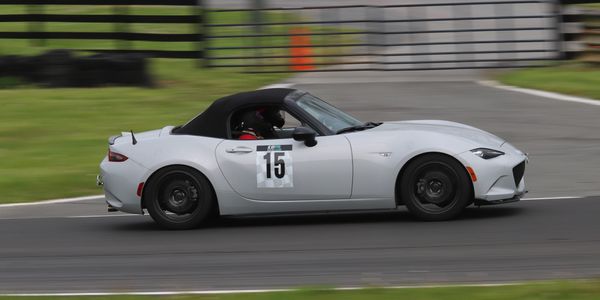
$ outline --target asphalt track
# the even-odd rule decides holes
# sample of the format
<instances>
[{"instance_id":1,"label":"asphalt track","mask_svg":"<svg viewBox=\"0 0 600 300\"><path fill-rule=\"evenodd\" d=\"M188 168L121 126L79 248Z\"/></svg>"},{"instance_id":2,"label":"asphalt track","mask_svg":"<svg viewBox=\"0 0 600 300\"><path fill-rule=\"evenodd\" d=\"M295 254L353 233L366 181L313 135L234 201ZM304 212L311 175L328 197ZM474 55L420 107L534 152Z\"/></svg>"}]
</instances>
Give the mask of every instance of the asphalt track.
<instances>
[{"instance_id":1,"label":"asphalt track","mask_svg":"<svg viewBox=\"0 0 600 300\"><path fill-rule=\"evenodd\" d=\"M597 215L600 210L600 197L580 199L528 201L502 206L471 208L458 220L439 223L426 223L413 220L405 211L390 213L338 214L252 218L227 218L208 228L177 232L160 230L148 216L89 217L85 218L60 217L0 219L0 293L179 291L319 286L398 285L475 282L500 282L539 279L594 277L600 275L600 228Z\"/></svg>"}]
</instances>

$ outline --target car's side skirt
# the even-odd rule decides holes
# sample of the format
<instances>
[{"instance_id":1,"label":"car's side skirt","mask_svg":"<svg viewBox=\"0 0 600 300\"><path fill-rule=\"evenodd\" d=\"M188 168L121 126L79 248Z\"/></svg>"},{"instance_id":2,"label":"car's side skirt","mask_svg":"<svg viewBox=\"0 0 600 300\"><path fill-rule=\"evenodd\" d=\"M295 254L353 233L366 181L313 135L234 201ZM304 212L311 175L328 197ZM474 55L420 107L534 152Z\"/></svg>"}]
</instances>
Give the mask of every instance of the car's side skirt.
<instances>
[{"instance_id":1,"label":"car's side skirt","mask_svg":"<svg viewBox=\"0 0 600 300\"><path fill-rule=\"evenodd\" d=\"M219 198L220 215L227 215L257 214L272 213L297 212L333 211L344 210L360 210L383 209L394 209L396 206L394 199L388 198L349 199L310 200L298 200L264 201L241 198L233 199L229 198Z\"/></svg>"}]
</instances>

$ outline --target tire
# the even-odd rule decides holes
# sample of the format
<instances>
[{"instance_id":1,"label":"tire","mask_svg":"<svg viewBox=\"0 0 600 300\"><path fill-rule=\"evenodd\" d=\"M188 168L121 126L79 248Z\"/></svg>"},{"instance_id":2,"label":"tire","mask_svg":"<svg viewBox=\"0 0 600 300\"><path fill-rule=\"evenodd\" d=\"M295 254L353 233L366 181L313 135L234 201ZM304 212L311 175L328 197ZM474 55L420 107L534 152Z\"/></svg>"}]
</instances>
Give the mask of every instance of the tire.
<instances>
[{"instance_id":1,"label":"tire","mask_svg":"<svg viewBox=\"0 0 600 300\"><path fill-rule=\"evenodd\" d=\"M400 193L403 201L410 213L419 219L427 221L442 221L451 219L457 217L473 200L473 188L470 178L462 164L450 157L440 154L427 154L416 159L407 166L400 181Z\"/></svg>"},{"instance_id":2,"label":"tire","mask_svg":"<svg viewBox=\"0 0 600 300\"><path fill-rule=\"evenodd\" d=\"M147 184L144 200L147 210L154 221L164 228L178 230L197 228L209 219L216 206L216 201L211 184L200 172L188 167L168 167L158 171Z\"/></svg>"}]
</instances>

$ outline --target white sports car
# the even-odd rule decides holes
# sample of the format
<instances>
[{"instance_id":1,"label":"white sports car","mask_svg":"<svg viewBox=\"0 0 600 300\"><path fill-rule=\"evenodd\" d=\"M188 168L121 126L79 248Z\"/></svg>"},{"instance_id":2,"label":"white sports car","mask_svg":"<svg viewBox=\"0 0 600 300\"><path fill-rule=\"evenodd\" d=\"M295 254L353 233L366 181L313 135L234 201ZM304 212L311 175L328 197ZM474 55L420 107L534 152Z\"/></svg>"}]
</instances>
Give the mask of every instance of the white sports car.
<instances>
[{"instance_id":1,"label":"white sports car","mask_svg":"<svg viewBox=\"0 0 600 300\"><path fill-rule=\"evenodd\" d=\"M267 89L236 94L217 100L206 110L183 126L168 126L161 129L140 133L127 132L109 138L109 152L100 165L99 185L103 185L109 208L141 215L145 209L158 224L170 229L185 229L199 226L211 216L343 210L392 209L405 205L412 214L420 219L434 221L455 218L468 205L497 204L516 201L526 192L524 174L527 156L499 137L471 126L445 121L362 122L307 92L293 89Z\"/></svg>"}]
</instances>

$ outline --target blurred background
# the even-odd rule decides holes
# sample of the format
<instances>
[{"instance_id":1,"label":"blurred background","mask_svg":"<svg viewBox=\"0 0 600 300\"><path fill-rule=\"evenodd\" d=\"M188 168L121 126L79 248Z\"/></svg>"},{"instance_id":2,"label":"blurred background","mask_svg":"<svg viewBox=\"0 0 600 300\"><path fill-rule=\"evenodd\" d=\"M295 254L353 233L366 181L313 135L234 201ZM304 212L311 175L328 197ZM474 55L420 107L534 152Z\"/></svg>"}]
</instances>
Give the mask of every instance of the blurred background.
<instances>
[{"instance_id":1,"label":"blurred background","mask_svg":"<svg viewBox=\"0 0 600 300\"><path fill-rule=\"evenodd\" d=\"M521 210L514 207L467 212L466 217L451 224L421 224L387 215L278 218L224 221L221 227L198 233L203 244L183 233L159 232L145 219L114 218L109 222L92 218L106 209L100 198L74 205L0 207L0 283L0 292L49 291L162 290L314 286L381 286L411 284L593 278L600 276L597 206L600 189L600 125L597 104L581 104L600 100L600 1L508 0L424 0L0 0L0 204L35 202L41 200L102 194L95 184L99 163L106 154L106 138L125 130L137 132L185 123L221 96L280 83L309 91L366 121L442 119L465 123L495 133L529 153L532 160L526 175L532 199L553 199L543 204L519 203ZM495 292L502 299L546 292L559 298L565 290L576 291L575 299L594 299L599 294L597 281L554 285ZM515 92L514 87L559 93L575 102L554 101L545 94ZM322 297L308 292L298 297ZM181 245L191 251L181 254Z\"/></svg>"}]
</instances>

